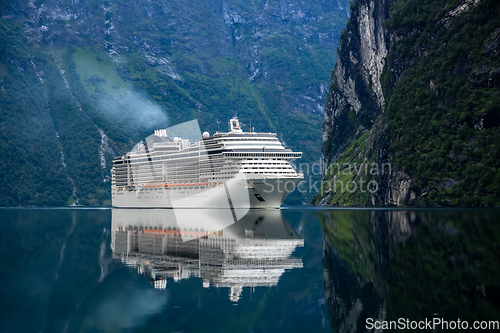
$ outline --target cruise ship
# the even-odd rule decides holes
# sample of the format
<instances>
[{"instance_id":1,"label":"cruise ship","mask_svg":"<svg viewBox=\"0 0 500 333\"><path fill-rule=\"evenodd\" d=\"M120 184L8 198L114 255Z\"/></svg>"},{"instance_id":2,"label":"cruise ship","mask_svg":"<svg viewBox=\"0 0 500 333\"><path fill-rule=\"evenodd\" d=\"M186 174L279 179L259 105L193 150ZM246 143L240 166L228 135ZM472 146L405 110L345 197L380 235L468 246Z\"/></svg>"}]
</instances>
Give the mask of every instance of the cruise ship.
<instances>
[{"instance_id":1,"label":"cruise ship","mask_svg":"<svg viewBox=\"0 0 500 333\"><path fill-rule=\"evenodd\" d=\"M260 208L279 208L283 201L298 185L303 179L303 174L295 171L289 161L302 157L302 152L294 152L284 147L275 133L266 133L244 132L237 118L233 117L229 123L229 132L210 134L206 131L196 143L184 138L168 135L168 129L157 130L125 155L113 160L111 189L113 206L123 208L237 208L241 209Z\"/></svg>"}]
</instances>

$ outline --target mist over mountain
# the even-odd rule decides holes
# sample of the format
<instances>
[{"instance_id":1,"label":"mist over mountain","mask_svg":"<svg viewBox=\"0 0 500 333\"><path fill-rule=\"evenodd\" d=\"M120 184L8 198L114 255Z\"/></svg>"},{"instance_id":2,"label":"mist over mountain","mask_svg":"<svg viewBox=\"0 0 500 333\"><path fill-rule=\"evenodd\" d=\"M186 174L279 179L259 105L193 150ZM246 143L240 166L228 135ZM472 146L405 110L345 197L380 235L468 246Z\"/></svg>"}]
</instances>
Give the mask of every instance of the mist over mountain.
<instances>
[{"instance_id":1,"label":"mist over mountain","mask_svg":"<svg viewBox=\"0 0 500 333\"><path fill-rule=\"evenodd\" d=\"M349 14L349 0L317 1L282 0L224 1L201 0L188 2L175 0L153 1L86 0L0 1L0 167L0 205L64 205L68 204L99 205L110 203L110 170L112 157L126 153L139 141L157 129L197 119L203 132L226 131L228 119L236 114L244 124L244 130L250 130L250 122L256 131L275 132L288 147L305 153L299 163L319 162L324 105L340 35ZM309 202L313 193L296 193L288 198L289 203Z\"/></svg>"}]
</instances>

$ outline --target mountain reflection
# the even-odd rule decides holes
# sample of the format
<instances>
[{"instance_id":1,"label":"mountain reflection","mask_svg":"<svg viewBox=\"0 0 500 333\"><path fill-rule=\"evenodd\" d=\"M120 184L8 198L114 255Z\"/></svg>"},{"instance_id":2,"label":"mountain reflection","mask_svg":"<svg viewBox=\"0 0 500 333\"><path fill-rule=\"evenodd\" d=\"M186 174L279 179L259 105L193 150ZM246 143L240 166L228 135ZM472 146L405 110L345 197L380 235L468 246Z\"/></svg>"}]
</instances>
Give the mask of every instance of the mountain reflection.
<instances>
[{"instance_id":1,"label":"mountain reflection","mask_svg":"<svg viewBox=\"0 0 500 333\"><path fill-rule=\"evenodd\" d=\"M324 283L328 311L334 331L346 332L366 330L366 318L389 321L404 318L417 321L437 317L450 321L459 319L468 321L471 325L476 320L498 320L500 313L500 282L498 278L500 271L500 226L497 222L499 211L470 211L466 210L450 211L439 210L425 211L394 211L334 210L318 212L324 236L324 249L323 263L325 268Z\"/></svg>"},{"instance_id":2,"label":"mountain reflection","mask_svg":"<svg viewBox=\"0 0 500 333\"><path fill-rule=\"evenodd\" d=\"M234 302L239 301L244 287L276 286L284 270L303 267L301 259L290 257L297 247L304 247L304 240L286 221L279 210L251 210L234 224L236 213L232 210L210 210L206 209L184 210L144 209L112 209L112 227L111 248L113 252L113 258L137 269L138 273L146 275L156 289L166 289L168 283L193 277L201 279L204 287L229 288L229 298Z\"/></svg>"}]
</instances>

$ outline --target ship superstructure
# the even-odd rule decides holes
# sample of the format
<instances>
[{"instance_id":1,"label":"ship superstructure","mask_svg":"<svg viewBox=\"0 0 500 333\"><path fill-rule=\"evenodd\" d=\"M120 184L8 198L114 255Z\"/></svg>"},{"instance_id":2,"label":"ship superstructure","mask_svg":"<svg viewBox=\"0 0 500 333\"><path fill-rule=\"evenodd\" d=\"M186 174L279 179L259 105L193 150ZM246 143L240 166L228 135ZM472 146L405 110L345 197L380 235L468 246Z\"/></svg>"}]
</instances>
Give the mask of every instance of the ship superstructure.
<instances>
[{"instance_id":1,"label":"ship superstructure","mask_svg":"<svg viewBox=\"0 0 500 333\"><path fill-rule=\"evenodd\" d=\"M138 144L127 155L114 159L112 171L112 205L116 207L211 208L278 208L286 197L303 179L303 175L296 172L289 161L302 157L300 152L294 152L284 147L274 133L243 132L237 117L229 121L230 129L229 133L216 133L211 135L206 131L198 142L191 142L180 137L169 137L166 130L157 130L144 141Z\"/></svg>"}]
</instances>

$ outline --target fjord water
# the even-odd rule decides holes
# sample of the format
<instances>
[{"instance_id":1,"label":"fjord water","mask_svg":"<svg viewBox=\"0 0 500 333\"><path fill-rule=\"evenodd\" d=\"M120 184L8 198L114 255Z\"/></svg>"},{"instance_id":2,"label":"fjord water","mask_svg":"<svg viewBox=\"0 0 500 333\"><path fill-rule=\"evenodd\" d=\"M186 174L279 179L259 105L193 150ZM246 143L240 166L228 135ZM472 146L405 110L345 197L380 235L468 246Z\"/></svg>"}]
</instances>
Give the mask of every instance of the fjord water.
<instances>
[{"instance_id":1,"label":"fjord water","mask_svg":"<svg viewBox=\"0 0 500 333\"><path fill-rule=\"evenodd\" d=\"M496 210L330 210L301 208L270 211L252 211L237 222L218 231L207 232L200 238L201 228L188 223L182 227L171 210L141 210L77 209L0 209L0 332L89 332L112 331L176 332L202 331L209 332L245 332L364 331L366 318L393 320L400 318L420 320L437 316L447 320L500 320L500 211ZM228 212L195 210L195 221L213 221Z\"/></svg>"}]
</instances>

